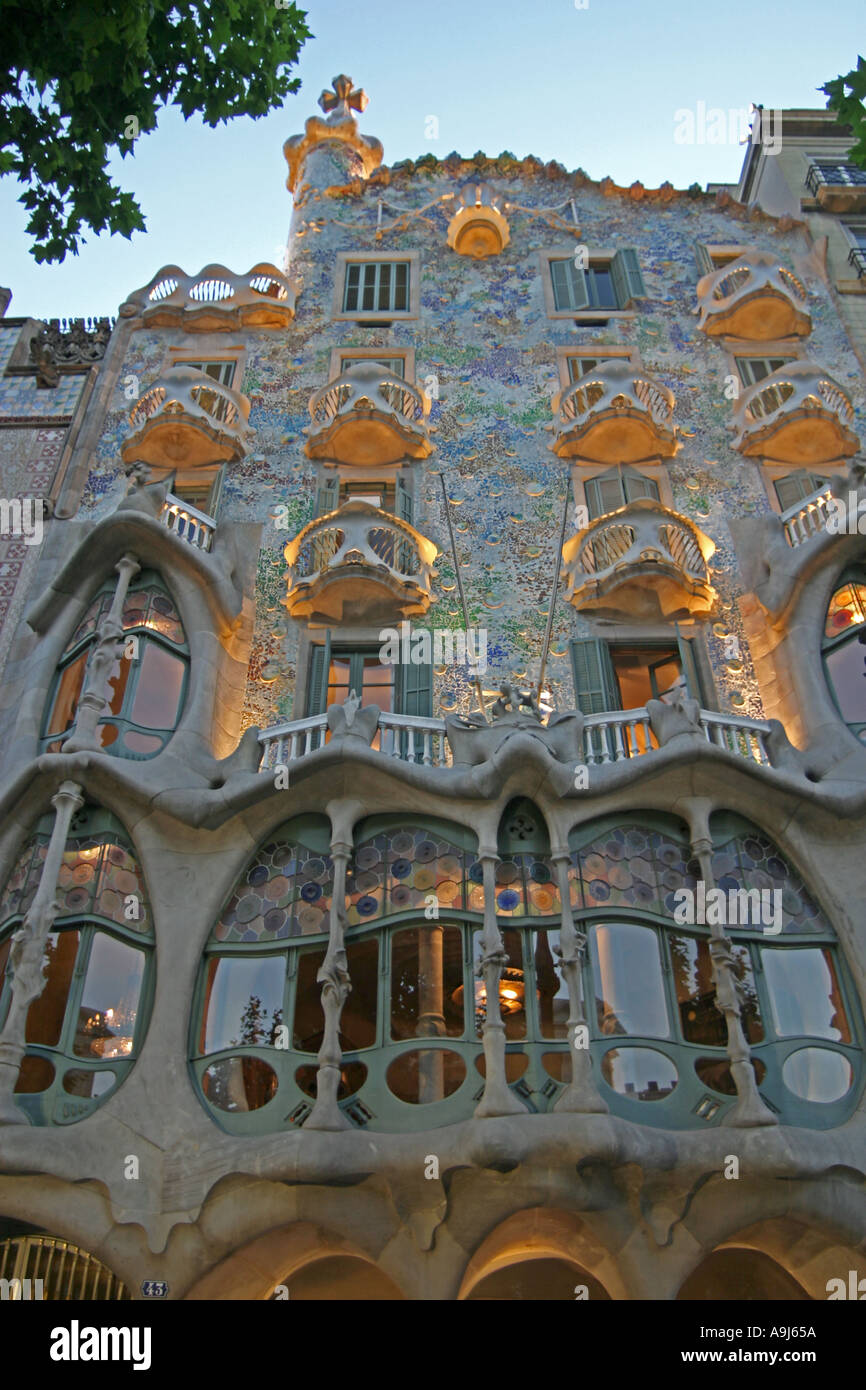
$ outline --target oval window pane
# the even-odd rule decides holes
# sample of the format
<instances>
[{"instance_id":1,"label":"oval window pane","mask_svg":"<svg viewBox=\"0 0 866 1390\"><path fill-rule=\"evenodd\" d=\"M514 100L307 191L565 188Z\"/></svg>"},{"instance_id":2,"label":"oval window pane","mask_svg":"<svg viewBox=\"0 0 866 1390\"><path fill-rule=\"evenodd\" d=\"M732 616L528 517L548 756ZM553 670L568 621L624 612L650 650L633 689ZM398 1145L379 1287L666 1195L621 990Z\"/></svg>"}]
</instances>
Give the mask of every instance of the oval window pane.
<instances>
[{"instance_id":1,"label":"oval window pane","mask_svg":"<svg viewBox=\"0 0 866 1390\"><path fill-rule=\"evenodd\" d=\"M155 642L144 641L141 664L130 718L133 722L146 728L173 729L177 722L186 666L185 661Z\"/></svg>"},{"instance_id":2,"label":"oval window pane","mask_svg":"<svg viewBox=\"0 0 866 1390\"><path fill-rule=\"evenodd\" d=\"M529 1063L529 1059L525 1054L517 1052L507 1052L505 1056L505 1067L506 1081L511 1084L519 1080L527 1070ZM474 1065L482 1077L486 1078L486 1060L482 1052L475 1059Z\"/></svg>"},{"instance_id":3,"label":"oval window pane","mask_svg":"<svg viewBox=\"0 0 866 1390\"><path fill-rule=\"evenodd\" d=\"M663 1054L653 1049L635 1048L610 1049L602 1059L601 1072L604 1079L613 1090L627 1098L651 1101L662 1099L671 1093L677 1084L678 1074L673 1062Z\"/></svg>"},{"instance_id":4,"label":"oval window pane","mask_svg":"<svg viewBox=\"0 0 866 1390\"><path fill-rule=\"evenodd\" d=\"M593 926L590 939L598 1024L601 1033L606 1036L625 1034L665 1038L670 1036L658 940L652 929L630 924L606 924Z\"/></svg>"},{"instance_id":5,"label":"oval window pane","mask_svg":"<svg viewBox=\"0 0 866 1390\"><path fill-rule=\"evenodd\" d=\"M142 734L136 731L130 731L125 734L123 741L125 747L130 751L142 754L152 754L157 752L163 747L163 739L156 735L150 734Z\"/></svg>"},{"instance_id":6,"label":"oval window pane","mask_svg":"<svg viewBox=\"0 0 866 1390\"><path fill-rule=\"evenodd\" d=\"M242 1113L262 1108L275 1096L278 1084L276 1072L265 1062L254 1056L224 1058L211 1064L203 1074L202 1082L204 1093L208 1101L217 1108L227 1112Z\"/></svg>"},{"instance_id":7,"label":"oval window pane","mask_svg":"<svg viewBox=\"0 0 866 1390\"><path fill-rule=\"evenodd\" d=\"M782 1037L806 1035L850 1043L851 1035L831 954L825 947L798 949L762 949L762 961L769 992L774 1026L777 1034Z\"/></svg>"},{"instance_id":8,"label":"oval window pane","mask_svg":"<svg viewBox=\"0 0 866 1390\"><path fill-rule=\"evenodd\" d=\"M69 1069L63 1077L63 1088L67 1093L78 1096L95 1099L100 1097L112 1089L117 1079L114 1072L109 1070L101 1071L91 1071L83 1069Z\"/></svg>"},{"instance_id":9,"label":"oval window pane","mask_svg":"<svg viewBox=\"0 0 866 1390\"><path fill-rule=\"evenodd\" d=\"M207 1053L238 1046L269 1045L274 1041L276 1029L281 1025L286 965L285 956L246 958L235 957L212 957L208 963L205 987L205 1010L199 1047L201 1052Z\"/></svg>"},{"instance_id":10,"label":"oval window pane","mask_svg":"<svg viewBox=\"0 0 866 1390\"><path fill-rule=\"evenodd\" d=\"M703 1085L722 1094L733 1096L737 1094L736 1086L727 1057L706 1057L695 1060L695 1070ZM754 1070L757 1084L761 1084L766 1074L766 1067L760 1059L752 1058L751 1063Z\"/></svg>"},{"instance_id":11,"label":"oval window pane","mask_svg":"<svg viewBox=\"0 0 866 1390\"><path fill-rule=\"evenodd\" d=\"M44 1057L24 1055L14 1090L16 1094L34 1094L42 1092L48 1089L54 1080L55 1070L54 1065Z\"/></svg>"},{"instance_id":12,"label":"oval window pane","mask_svg":"<svg viewBox=\"0 0 866 1390\"><path fill-rule=\"evenodd\" d=\"M337 1093L337 1099L342 1100L351 1096L361 1089L367 1077L367 1068L362 1062L344 1062L340 1070L340 1080ZM295 1081L301 1091L312 1098L317 1096L317 1083L318 1065L309 1064L298 1068L295 1074Z\"/></svg>"},{"instance_id":13,"label":"oval window pane","mask_svg":"<svg viewBox=\"0 0 866 1390\"><path fill-rule=\"evenodd\" d=\"M143 951L98 931L93 938L82 996L73 1048L75 1055L85 1057L118 1058L131 1055L133 1047L134 1033L144 971L145 959Z\"/></svg>"},{"instance_id":14,"label":"oval window pane","mask_svg":"<svg viewBox=\"0 0 866 1390\"><path fill-rule=\"evenodd\" d=\"M466 1075L464 1059L456 1052L439 1049L419 1049L401 1054L389 1066L386 1076L388 1087L400 1100L412 1104L428 1104L443 1100L458 1090Z\"/></svg>"},{"instance_id":15,"label":"oval window pane","mask_svg":"<svg viewBox=\"0 0 866 1390\"><path fill-rule=\"evenodd\" d=\"M561 1051L544 1053L541 1058L544 1071L556 1081L562 1084L567 1084L571 1079L571 1060L568 1053Z\"/></svg>"},{"instance_id":16,"label":"oval window pane","mask_svg":"<svg viewBox=\"0 0 866 1390\"><path fill-rule=\"evenodd\" d=\"M850 1089L853 1077L852 1068L847 1058L840 1053L823 1048L805 1048L793 1053L783 1062L782 1073L784 1083L793 1094L804 1100L821 1103L829 1103L841 1099Z\"/></svg>"}]
</instances>

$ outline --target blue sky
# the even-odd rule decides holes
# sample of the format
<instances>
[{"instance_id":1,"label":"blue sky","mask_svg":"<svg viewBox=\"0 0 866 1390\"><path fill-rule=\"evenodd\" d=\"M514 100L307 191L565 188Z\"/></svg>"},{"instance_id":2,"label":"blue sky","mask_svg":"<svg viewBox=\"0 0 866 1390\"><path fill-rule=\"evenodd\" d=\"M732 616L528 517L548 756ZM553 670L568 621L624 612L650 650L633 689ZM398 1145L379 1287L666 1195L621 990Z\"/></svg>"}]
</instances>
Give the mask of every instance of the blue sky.
<instances>
[{"instance_id":1,"label":"blue sky","mask_svg":"<svg viewBox=\"0 0 866 1390\"><path fill-rule=\"evenodd\" d=\"M38 266L31 256L16 182L0 179L0 281L14 290L8 314L42 317L114 313L125 297L168 262L194 273L215 260L240 273L261 259L278 261L292 210L281 143L314 112L320 91L336 73L347 72L371 97L361 128L383 141L387 163L432 152L532 154L626 184L638 178L648 186L737 181L744 151L737 143L675 142L676 110L747 109L752 101L771 108L824 106L821 83L855 66L858 53L866 51L863 0L836 0L819 10L811 0L727 0L719 6L696 0L587 0L528 0L309 0L307 22L315 37L304 46L297 70L303 85L281 110L258 122L243 117L213 131L172 111L163 114L158 131L139 140L134 156L112 164L121 186L138 196L148 230L127 240L91 234L80 254L55 267ZM426 139L428 116L439 122L439 139Z\"/></svg>"}]
</instances>

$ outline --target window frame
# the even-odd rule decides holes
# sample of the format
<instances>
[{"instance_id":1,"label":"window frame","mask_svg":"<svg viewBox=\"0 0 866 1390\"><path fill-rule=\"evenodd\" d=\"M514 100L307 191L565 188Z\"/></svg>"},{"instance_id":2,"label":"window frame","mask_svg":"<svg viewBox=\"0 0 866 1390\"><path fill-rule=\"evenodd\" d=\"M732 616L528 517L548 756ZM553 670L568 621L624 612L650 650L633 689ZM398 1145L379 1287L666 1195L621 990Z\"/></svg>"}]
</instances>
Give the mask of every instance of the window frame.
<instances>
[{"instance_id":1,"label":"window frame","mask_svg":"<svg viewBox=\"0 0 866 1390\"><path fill-rule=\"evenodd\" d=\"M378 254L367 252L338 252L336 257L331 319L336 322L365 322L387 324L392 322L416 319L420 314L420 254L417 250L390 254ZM347 286L348 267L353 264L388 263L393 264L399 262L408 264L408 308L404 310L346 310L344 306Z\"/></svg>"},{"instance_id":2,"label":"window frame","mask_svg":"<svg viewBox=\"0 0 866 1390\"><path fill-rule=\"evenodd\" d=\"M593 323L599 323L614 319L636 318L638 311L633 308L598 308L589 303L584 308L558 309L555 300L551 262L563 260L574 263L574 244L568 247L546 248L538 252L546 315L552 319L577 319ZM630 246L619 248L597 248L588 256L588 268L611 266L619 250L632 250L637 254L638 248ZM638 273L642 276L642 270L639 264Z\"/></svg>"},{"instance_id":3,"label":"window frame","mask_svg":"<svg viewBox=\"0 0 866 1390\"><path fill-rule=\"evenodd\" d=\"M332 381L338 379L344 372L343 363L345 359L355 359L375 362L384 358L403 359L403 380L411 385L415 385L415 347L389 346L379 348L364 346L340 346L331 348L328 379Z\"/></svg>"}]
</instances>

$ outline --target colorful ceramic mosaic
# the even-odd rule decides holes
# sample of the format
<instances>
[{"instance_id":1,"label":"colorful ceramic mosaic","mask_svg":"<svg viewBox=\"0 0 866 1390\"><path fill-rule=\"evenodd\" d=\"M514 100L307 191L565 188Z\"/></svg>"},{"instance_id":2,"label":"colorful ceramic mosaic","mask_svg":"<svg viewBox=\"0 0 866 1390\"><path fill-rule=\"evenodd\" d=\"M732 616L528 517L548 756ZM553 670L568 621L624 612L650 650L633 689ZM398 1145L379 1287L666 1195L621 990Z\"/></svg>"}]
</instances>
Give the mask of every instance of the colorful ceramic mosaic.
<instances>
[{"instance_id":1,"label":"colorful ceramic mosaic","mask_svg":"<svg viewBox=\"0 0 866 1390\"><path fill-rule=\"evenodd\" d=\"M851 583L843 586L834 593L829 605L825 624L825 637L830 638L837 637L848 628L866 622L866 584Z\"/></svg>"},{"instance_id":2,"label":"colorful ceramic mosaic","mask_svg":"<svg viewBox=\"0 0 866 1390\"><path fill-rule=\"evenodd\" d=\"M110 834L101 833L90 836L70 837L59 869L56 899L60 908L57 919L95 916L105 918L138 933L149 935L151 931L150 913L141 872L135 857ZM40 835L30 842L19 857L0 900L0 923L25 913L32 903L41 875L47 848L47 839ZM126 906L132 896L136 899L135 916L130 915Z\"/></svg>"},{"instance_id":3,"label":"colorful ceramic mosaic","mask_svg":"<svg viewBox=\"0 0 866 1390\"><path fill-rule=\"evenodd\" d=\"M212 941L223 943L241 942L256 943L327 932L333 888L333 865L330 857L284 839L273 839L261 848L247 869L240 884L236 887L211 937Z\"/></svg>"},{"instance_id":4,"label":"colorful ceramic mosaic","mask_svg":"<svg viewBox=\"0 0 866 1390\"><path fill-rule=\"evenodd\" d=\"M673 896L679 888L694 889L697 880L690 870L690 852L688 846L660 832L636 826L620 826L606 832L581 850L572 852L573 902L579 908L608 907L635 907L663 915L672 915L676 904Z\"/></svg>"},{"instance_id":5,"label":"colorful ceramic mosaic","mask_svg":"<svg viewBox=\"0 0 866 1390\"><path fill-rule=\"evenodd\" d=\"M713 871L717 887L726 892L740 889L768 891L782 890L783 932L822 932L832 934L832 927L809 893L798 873L779 852L770 839L757 830L732 839L713 855Z\"/></svg>"},{"instance_id":6,"label":"colorful ceramic mosaic","mask_svg":"<svg viewBox=\"0 0 866 1390\"><path fill-rule=\"evenodd\" d=\"M155 586L145 587L137 586L130 589L126 596L122 616L123 629L143 628L155 631L173 643L183 645L186 639L180 617L173 603L161 587ZM111 607L114 589L113 583L106 590L95 598L69 642L67 651L72 649L84 638L94 633L101 618Z\"/></svg>"},{"instance_id":7,"label":"colorful ceramic mosaic","mask_svg":"<svg viewBox=\"0 0 866 1390\"><path fill-rule=\"evenodd\" d=\"M348 923L354 925L414 908L424 909L429 894L435 894L441 909L483 911L482 870L477 858L427 830L411 826L381 833L356 848L348 885L349 898Z\"/></svg>"}]
</instances>

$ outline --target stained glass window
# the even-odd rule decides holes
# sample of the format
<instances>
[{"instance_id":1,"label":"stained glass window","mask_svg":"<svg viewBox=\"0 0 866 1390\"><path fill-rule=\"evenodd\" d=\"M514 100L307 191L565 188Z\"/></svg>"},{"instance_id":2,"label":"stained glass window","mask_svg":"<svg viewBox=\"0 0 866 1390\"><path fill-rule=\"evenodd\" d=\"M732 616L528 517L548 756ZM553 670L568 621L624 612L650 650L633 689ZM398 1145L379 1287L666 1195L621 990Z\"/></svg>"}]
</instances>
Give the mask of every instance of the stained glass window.
<instances>
[{"instance_id":1,"label":"stained glass window","mask_svg":"<svg viewBox=\"0 0 866 1390\"><path fill-rule=\"evenodd\" d=\"M297 936L327 933L333 887L333 868L330 855L311 848L278 834L269 840L258 852L231 896L213 933L212 940L222 943L242 942L261 943Z\"/></svg>"},{"instance_id":2,"label":"stained glass window","mask_svg":"<svg viewBox=\"0 0 866 1390\"><path fill-rule=\"evenodd\" d=\"M862 645L866 634L866 577L862 570L845 576L845 580L835 591L830 601L825 621L823 641L823 657L827 680L841 717L860 741L866 741L866 648Z\"/></svg>"}]
</instances>

